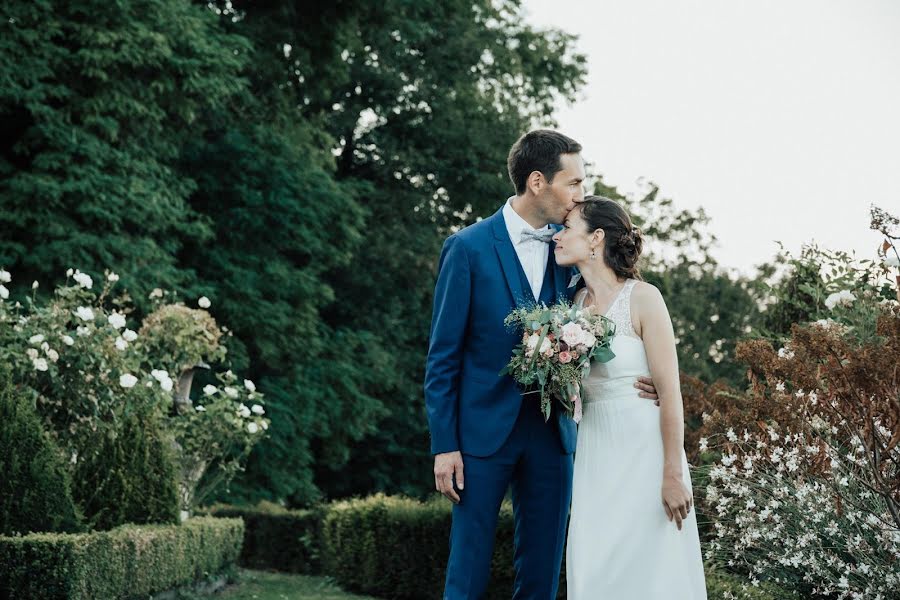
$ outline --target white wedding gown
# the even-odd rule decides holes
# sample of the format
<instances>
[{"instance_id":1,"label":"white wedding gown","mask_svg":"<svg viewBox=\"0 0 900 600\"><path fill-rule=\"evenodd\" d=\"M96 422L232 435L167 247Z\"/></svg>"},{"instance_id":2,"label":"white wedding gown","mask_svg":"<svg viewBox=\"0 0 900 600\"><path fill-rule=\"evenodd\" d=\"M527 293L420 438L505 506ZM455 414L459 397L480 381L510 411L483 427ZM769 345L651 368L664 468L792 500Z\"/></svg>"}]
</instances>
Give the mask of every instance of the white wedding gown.
<instances>
[{"instance_id":1,"label":"white wedding gown","mask_svg":"<svg viewBox=\"0 0 900 600\"><path fill-rule=\"evenodd\" d=\"M584 413L578 429L574 471L573 495L567 542L566 567L568 600L686 600L707 599L695 509L691 510L680 531L666 516L661 499L661 488L664 462L659 410L653 401L641 398L633 384L638 376L649 376L649 369L643 342L633 330L629 300L636 280L628 280L605 315L616 323L617 331L611 345L615 358L606 363L595 363L584 381ZM686 457L682 451L684 483L690 490L691 484Z\"/></svg>"}]
</instances>

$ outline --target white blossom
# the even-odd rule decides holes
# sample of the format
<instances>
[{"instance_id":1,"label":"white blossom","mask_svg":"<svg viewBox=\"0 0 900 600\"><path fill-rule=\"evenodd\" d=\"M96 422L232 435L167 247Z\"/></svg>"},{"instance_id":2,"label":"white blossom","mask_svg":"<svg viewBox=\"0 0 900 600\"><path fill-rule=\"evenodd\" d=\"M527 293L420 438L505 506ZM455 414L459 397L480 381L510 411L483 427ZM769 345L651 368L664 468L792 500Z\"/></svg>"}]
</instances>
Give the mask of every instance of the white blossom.
<instances>
[{"instance_id":1,"label":"white blossom","mask_svg":"<svg viewBox=\"0 0 900 600\"><path fill-rule=\"evenodd\" d=\"M115 346L118 350L123 351L127 348L128 344L122 337L120 337L115 340Z\"/></svg>"},{"instance_id":2,"label":"white blossom","mask_svg":"<svg viewBox=\"0 0 900 600\"><path fill-rule=\"evenodd\" d=\"M90 335L91 331L89 327L85 326L79 326L76 330L77 335L82 337Z\"/></svg>"},{"instance_id":3,"label":"white blossom","mask_svg":"<svg viewBox=\"0 0 900 600\"><path fill-rule=\"evenodd\" d=\"M87 289L91 289L93 284L92 278L87 274L76 270L76 271L73 277L76 282L82 287Z\"/></svg>"},{"instance_id":4,"label":"white blossom","mask_svg":"<svg viewBox=\"0 0 900 600\"><path fill-rule=\"evenodd\" d=\"M255 392L256 391L256 387L254 383L250 380L248 379L244 379L244 385L247 390L251 392Z\"/></svg>"},{"instance_id":5,"label":"white blossom","mask_svg":"<svg viewBox=\"0 0 900 600\"><path fill-rule=\"evenodd\" d=\"M59 356L58 352L53 349L48 349L46 352L49 359L53 362L58 362L59 358Z\"/></svg>"},{"instance_id":6,"label":"white blossom","mask_svg":"<svg viewBox=\"0 0 900 600\"><path fill-rule=\"evenodd\" d=\"M67 269L66 274L67 277L71 277L72 276L74 272L72 268L68 268L70 269Z\"/></svg>"},{"instance_id":7,"label":"white blossom","mask_svg":"<svg viewBox=\"0 0 900 600\"><path fill-rule=\"evenodd\" d=\"M138 334L134 331L129 329L127 329L123 332L122 337L128 342L133 342L138 338Z\"/></svg>"},{"instance_id":8,"label":"white blossom","mask_svg":"<svg viewBox=\"0 0 900 600\"><path fill-rule=\"evenodd\" d=\"M167 371L155 369L151 371L152 377L158 381L161 387L165 391L172 391L174 383Z\"/></svg>"},{"instance_id":9,"label":"white blossom","mask_svg":"<svg viewBox=\"0 0 900 600\"><path fill-rule=\"evenodd\" d=\"M32 284L32 289L35 290L39 288L39 283L36 279Z\"/></svg>"},{"instance_id":10,"label":"white blossom","mask_svg":"<svg viewBox=\"0 0 900 600\"><path fill-rule=\"evenodd\" d=\"M159 288L154 288L150 293L148 297L151 299L156 298L161 298L163 295L163 290Z\"/></svg>"},{"instance_id":11,"label":"white blossom","mask_svg":"<svg viewBox=\"0 0 900 600\"><path fill-rule=\"evenodd\" d=\"M108 281L113 283L118 282L120 278L119 275L113 272L109 272L107 275L107 279Z\"/></svg>"},{"instance_id":12,"label":"white blossom","mask_svg":"<svg viewBox=\"0 0 900 600\"><path fill-rule=\"evenodd\" d=\"M0 283L7 283L11 282L11 276L9 272L3 269L0 269Z\"/></svg>"},{"instance_id":13,"label":"white blossom","mask_svg":"<svg viewBox=\"0 0 900 600\"><path fill-rule=\"evenodd\" d=\"M81 306L76 309L76 314L81 320L86 321L91 321L95 319L93 311L90 307L85 307Z\"/></svg>"},{"instance_id":14,"label":"white blossom","mask_svg":"<svg viewBox=\"0 0 900 600\"><path fill-rule=\"evenodd\" d=\"M44 341L45 337L41 334L36 334L29 338L29 343L37 345Z\"/></svg>"},{"instance_id":15,"label":"white blossom","mask_svg":"<svg viewBox=\"0 0 900 600\"><path fill-rule=\"evenodd\" d=\"M255 434L258 432L259 428L256 423L252 422L251 422L247 424L247 429L250 434Z\"/></svg>"},{"instance_id":16,"label":"white blossom","mask_svg":"<svg viewBox=\"0 0 900 600\"><path fill-rule=\"evenodd\" d=\"M62 335L61 339L65 345L70 346L74 345L74 340L71 336L67 335Z\"/></svg>"},{"instance_id":17,"label":"white blossom","mask_svg":"<svg viewBox=\"0 0 900 600\"><path fill-rule=\"evenodd\" d=\"M264 408L260 405L258 404L254 404L251 409L254 414L259 415L263 415L265 412Z\"/></svg>"},{"instance_id":18,"label":"white blossom","mask_svg":"<svg viewBox=\"0 0 900 600\"><path fill-rule=\"evenodd\" d=\"M203 296L198 300L198 304L201 308L206 309L210 308L211 304L210 300L205 296Z\"/></svg>"},{"instance_id":19,"label":"white blossom","mask_svg":"<svg viewBox=\"0 0 900 600\"><path fill-rule=\"evenodd\" d=\"M241 403L238 409L238 412L240 416L245 418L250 417L251 413L251 411L247 406L242 403Z\"/></svg>"},{"instance_id":20,"label":"white blossom","mask_svg":"<svg viewBox=\"0 0 900 600\"><path fill-rule=\"evenodd\" d=\"M224 393L229 397L233 399L235 399L239 397L239 391L235 388L230 386L226 386L224 389Z\"/></svg>"},{"instance_id":21,"label":"white blossom","mask_svg":"<svg viewBox=\"0 0 900 600\"><path fill-rule=\"evenodd\" d=\"M218 390L215 385L207 384L203 389L204 394L208 396L214 395Z\"/></svg>"},{"instance_id":22,"label":"white blossom","mask_svg":"<svg viewBox=\"0 0 900 600\"><path fill-rule=\"evenodd\" d=\"M206 408L202 405L198 405L195 407L195 411L198 412L206 412Z\"/></svg>"},{"instance_id":23,"label":"white blossom","mask_svg":"<svg viewBox=\"0 0 900 600\"><path fill-rule=\"evenodd\" d=\"M126 320L125 316L119 313L114 312L108 316L108 323L116 329L120 329L126 327Z\"/></svg>"},{"instance_id":24,"label":"white blossom","mask_svg":"<svg viewBox=\"0 0 900 600\"><path fill-rule=\"evenodd\" d=\"M4 286L0 284L0 299L4 300L9 298L9 293L8 289Z\"/></svg>"},{"instance_id":25,"label":"white blossom","mask_svg":"<svg viewBox=\"0 0 900 600\"><path fill-rule=\"evenodd\" d=\"M35 370L40 371L47 371L49 367L46 359L41 357L37 358L34 358L32 362L33 362L33 366Z\"/></svg>"},{"instance_id":26,"label":"white blossom","mask_svg":"<svg viewBox=\"0 0 900 600\"><path fill-rule=\"evenodd\" d=\"M119 382L120 386L127 389L133 387L137 383L138 379L134 375L126 373L120 376Z\"/></svg>"}]
</instances>

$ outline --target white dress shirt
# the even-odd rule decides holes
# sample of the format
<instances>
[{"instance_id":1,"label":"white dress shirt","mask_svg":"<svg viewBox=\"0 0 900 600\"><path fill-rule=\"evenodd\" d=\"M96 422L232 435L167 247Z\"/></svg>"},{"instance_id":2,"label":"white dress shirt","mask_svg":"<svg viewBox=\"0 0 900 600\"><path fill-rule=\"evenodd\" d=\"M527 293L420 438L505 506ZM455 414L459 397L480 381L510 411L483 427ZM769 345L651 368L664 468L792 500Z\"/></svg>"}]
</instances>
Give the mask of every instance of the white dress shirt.
<instances>
[{"instance_id":1,"label":"white dress shirt","mask_svg":"<svg viewBox=\"0 0 900 600\"><path fill-rule=\"evenodd\" d=\"M536 301L540 296L541 291L549 256L549 244L535 239L521 240L522 230L533 231L542 231L551 229L549 225L537 230L531 227L512 207L512 201L514 197L510 197L503 208L503 215L507 229L520 263L524 271Z\"/></svg>"}]
</instances>

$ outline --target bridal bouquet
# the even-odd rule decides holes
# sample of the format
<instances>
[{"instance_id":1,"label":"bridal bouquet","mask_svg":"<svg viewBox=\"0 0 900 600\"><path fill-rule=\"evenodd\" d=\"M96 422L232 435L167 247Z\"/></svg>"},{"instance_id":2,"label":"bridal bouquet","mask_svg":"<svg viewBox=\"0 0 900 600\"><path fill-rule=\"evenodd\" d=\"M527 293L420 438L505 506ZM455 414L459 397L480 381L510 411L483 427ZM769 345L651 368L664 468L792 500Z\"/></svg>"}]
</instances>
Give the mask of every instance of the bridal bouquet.
<instances>
[{"instance_id":1,"label":"bridal bouquet","mask_svg":"<svg viewBox=\"0 0 900 600\"><path fill-rule=\"evenodd\" d=\"M531 308L519 308L510 313L505 320L506 327L515 327L523 331L521 343L515 348L511 360L499 375L509 374L523 387L539 386L539 390L525 393L540 393L541 407L545 420L549 419L552 399L556 397L565 411L578 423L582 415L582 380L589 370L592 362L607 362L615 356L609 346L615 333L615 323L603 316L592 314L577 305L562 302L550 307L541 305Z\"/></svg>"}]
</instances>

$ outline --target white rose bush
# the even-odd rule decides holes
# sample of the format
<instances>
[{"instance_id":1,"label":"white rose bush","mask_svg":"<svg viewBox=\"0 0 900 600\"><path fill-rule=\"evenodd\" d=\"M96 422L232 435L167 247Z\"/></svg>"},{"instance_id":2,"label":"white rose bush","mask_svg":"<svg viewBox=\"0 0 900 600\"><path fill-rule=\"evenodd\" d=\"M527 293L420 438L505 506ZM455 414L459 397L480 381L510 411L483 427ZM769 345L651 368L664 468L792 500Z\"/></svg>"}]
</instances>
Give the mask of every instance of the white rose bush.
<instances>
[{"instance_id":1,"label":"white rose bush","mask_svg":"<svg viewBox=\"0 0 900 600\"><path fill-rule=\"evenodd\" d=\"M128 293L112 294L119 276L108 271L102 279L102 287L88 274L70 268L66 281L45 301L38 301L35 290L23 303L10 301L8 291L0 300L0 360L9 365L14 382L32 397L50 432L75 469L79 459L96 446L97 437L114 432L124 417L132 412L154 412L163 419L181 469L182 511L190 511L197 503L237 473L253 446L262 439L269 425L263 396L252 382L227 371L209 373L216 383L194 391L196 402L187 397L187 410L177 410L178 384L183 374L197 365L222 364L227 353L221 339L228 334L207 311L174 303L162 304L165 293L156 294L157 310L136 323ZM10 284L14 275L0 268L0 282ZM227 387L236 389L233 396L222 391Z\"/></svg>"}]
</instances>

